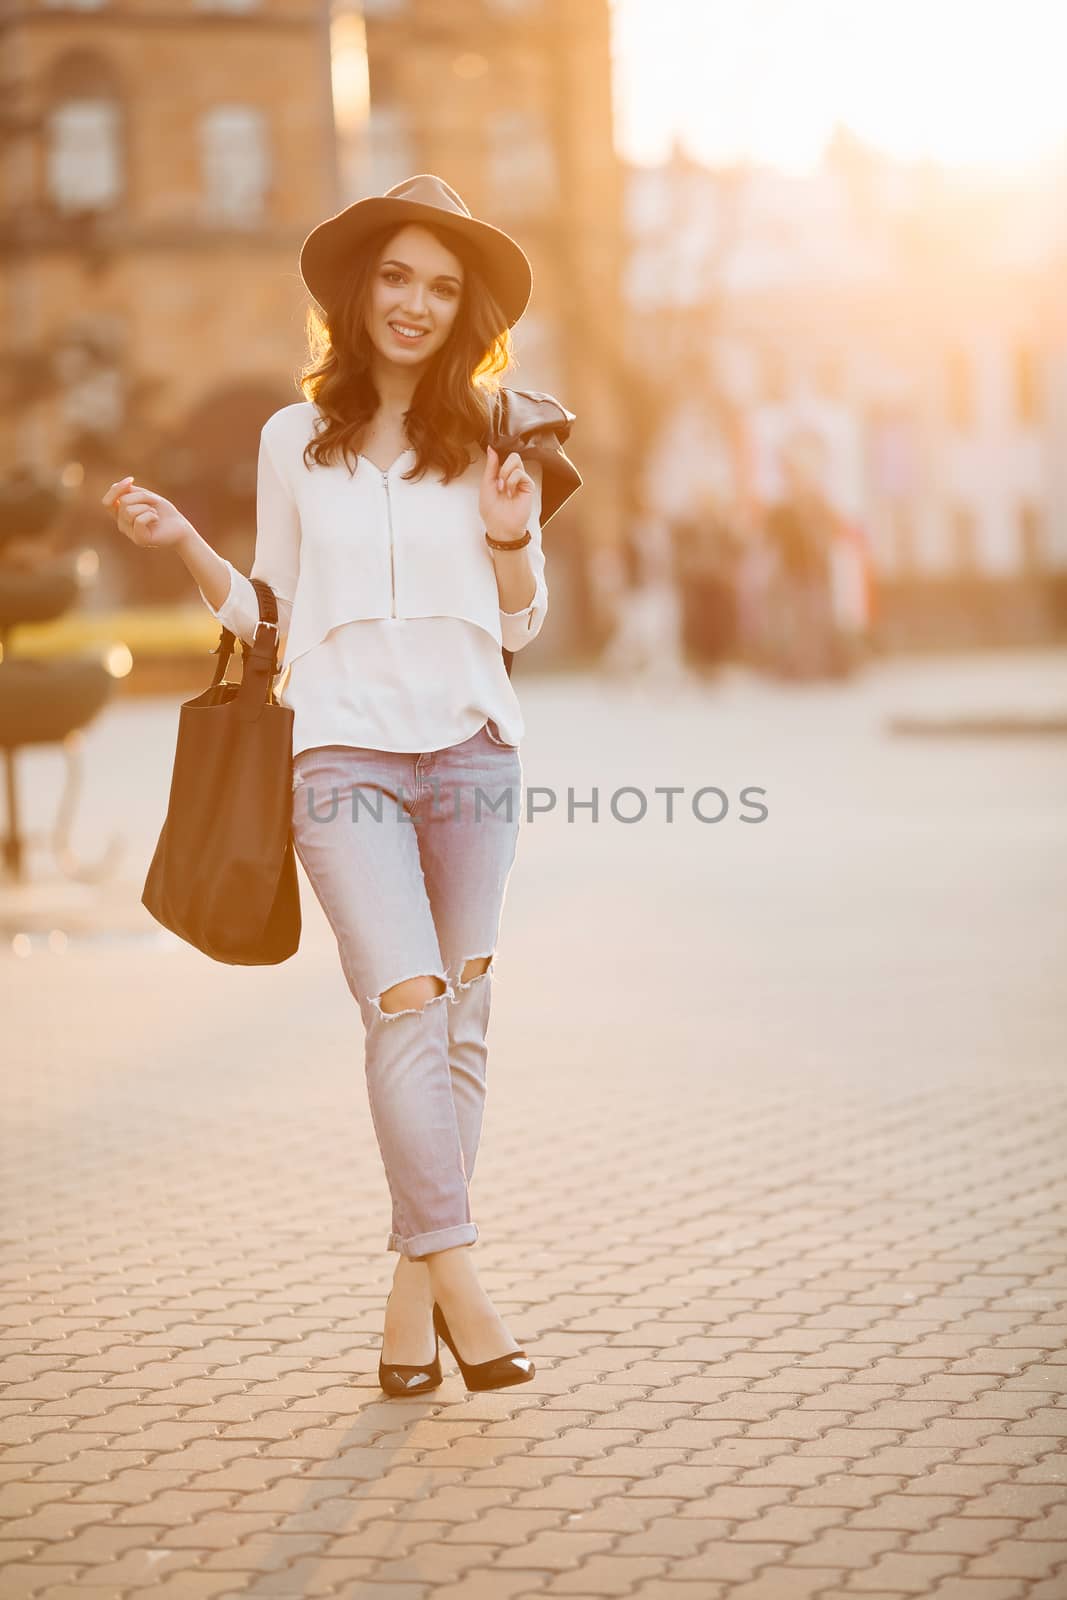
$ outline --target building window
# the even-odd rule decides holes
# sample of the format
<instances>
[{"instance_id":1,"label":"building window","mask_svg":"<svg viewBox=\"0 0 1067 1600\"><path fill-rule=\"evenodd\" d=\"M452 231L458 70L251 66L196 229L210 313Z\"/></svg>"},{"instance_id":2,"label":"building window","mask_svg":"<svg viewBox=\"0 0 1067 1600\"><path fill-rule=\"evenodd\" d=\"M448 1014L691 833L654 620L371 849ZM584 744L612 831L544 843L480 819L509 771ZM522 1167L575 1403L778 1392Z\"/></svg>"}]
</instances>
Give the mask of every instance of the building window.
<instances>
[{"instance_id":1,"label":"building window","mask_svg":"<svg viewBox=\"0 0 1067 1600\"><path fill-rule=\"evenodd\" d=\"M115 205L121 196L120 107L113 98L87 98L67 99L55 106L49 115L46 166L48 192L56 207L64 213L106 209Z\"/></svg>"},{"instance_id":2,"label":"building window","mask_svg":"<svg viewBox=\"0 0 1067 1600\"><path fill-rule=\"evenodd\" d=\"M124 387L121 375L116 369L99 368L75 375L65 384L60 404L60 411L64 423L70 430L109 438L120 428L124 419Z\"/></svg>"},{"instance_id":3,"label":"building window","mask_svg":"<svg viewBox=\"0 0 1067 1600\"><path fill-rule=\"evenodd\" d=\"M109 0L41 0L42 5L46 8L72 10L91 10L102 9L105 4L109 3Z\"/></svg>"},{"instance_id":4,"label":"building window","mask_svg":"<svg viewBox=\"0 0 1067 1600\"><path fill-rule=\"evenodd\" d=\"M973 378L970 360L965 352L957 349L948 354L946 366L947 410L949 422L957 428L967 428L972 425L974 418Z\"/></svg>"},{"instance_id":5,"label":"building window","mask_svg":"<svg viewBox=\"0 0 1067 1600\"><path fill-rule=\"evenodd\" d=\"M951 559L953 569L960 574L971 575L976 571L977 561L976 520L973 511L970 507L958 505L952 509L950 526L951 534Z\"/></svg>"},{"instance_id":6,"label":"building window","mask_svg":"<svg viewBox=\"0 0 1067 1600\"><path fill-rule=\"evenodd\" d=\"M123 352L126 340L126 325L121 313L94 312L78 316L59 331L54 350L53 370L60 383L59 411L65 425L74 432L100 436L113 435L125 422L125 391L121 371Z\"/></svg>"},{"instance_id":7,"label":"building window","mask_svg":"<svg viewBox=\"0 0 1067 1600\"><path fill-rule=\"evenodd\" d=\"M255 107L231 105L216 107L203 118L201 124L201 155L205 209L210 220L239 224L255 223L263 218L270 181L270 165L265 112Z\"/></svg>"},{"instance_id":8,"label":"building window","mask_svg":"<svg viewBox=\"0 0 1067 1600\"><path fill-rule=\"evenodd\" d=\"M1034 350L1026 345L1016 349L1014 353L1014 399L1016 415L1020 423L1030 426L1039 422L1041 418L1040 371Z\"/></svg>"},{"instance_id":9,"label":"building window","mask_svg":"<svg viewBox=\"0 0 1067 1600\"><path fill-rule=\"evenodd\" d=\"M490 115L487 134L490 182L492 186L492 206L496 211L513 215L525 215L542 211L549 207L557 190L554 153L546 122L542 116L530 110L504 109Z\"/></svg>"},{"instance_id":10,"label":"building window","mask_svg":"<svg viewBox=\"0 0 1067 1600\"><path fill-rule=\"evenodd\" d=\"M195 8L200 10L236 13L251 11L259 8L262 0L194 0Z\"/></svg>"},{"instance_id":11,"label":"building window","mask_svg":"<svg viewBox=\"0 0 1067 1600\"><path fill-rule=\"evenodd\" d=\"M1031 502L1024 502L1019 508L1019 526L1020 560L1023 571L1031 574L1043 571L1046 565L1044 553L1044 521L1040 507Z\"/></svg>"}]
</instances>

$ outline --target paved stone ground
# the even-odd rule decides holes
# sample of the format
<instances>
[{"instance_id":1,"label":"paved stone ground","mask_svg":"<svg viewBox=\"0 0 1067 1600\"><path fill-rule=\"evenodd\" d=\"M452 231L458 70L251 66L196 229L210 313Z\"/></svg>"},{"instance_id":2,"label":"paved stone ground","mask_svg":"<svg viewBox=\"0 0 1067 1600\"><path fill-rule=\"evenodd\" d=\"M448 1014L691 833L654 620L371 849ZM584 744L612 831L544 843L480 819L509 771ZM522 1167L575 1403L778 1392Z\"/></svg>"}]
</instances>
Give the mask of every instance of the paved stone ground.
<instances>
[{"instance_id":1,"label":"paved stone ground","mask_svg":"<svg viewBox=\"0 0 1067 1600\"><path fill-rule=\"evenodd\" d=\"M126 876L101 896L99 936L83 937L48 883L0 900L6 923L31 930L0 956L7 1080L0 1594L18 1596L355 1597L359 1600L516 1600L536 1595L701 1600L1062 1600L1067 1591L1066 1102L1062 1047L1067 763L1063 739L903 739L886 733L892 714L1067 704L1063 658L1011 656L877 665L859 684L781 688L732 672L665 697L568 676L524 682L526 783L559 790L558 811L525 823L497 960L489 1109L473 1190L481 1274L539 1372L520 1389L468 1397L446 1351L446 1384L427 1400L388 1400L376 1385L382 1306L390 1275L387 1193L366 1105L358 1015L306 881L304 946L280 969L226 969L151 933L135 904L166 794L175 706L125 702L93 729L80 845L91 856L116 825L131 842ZM719 825L697 821L689 801L706 784L724 788L732 809ZM43 752L26 771L42 826L57 768ZM615 821L608 801L625 784L649 796L642 822ZM600 794L600 820L565 820L566 785ZM766 788L767 822L737 821L737 796L746 783ZM669 824L655 785L682 787Z\"/></svg>"}]
</instances>

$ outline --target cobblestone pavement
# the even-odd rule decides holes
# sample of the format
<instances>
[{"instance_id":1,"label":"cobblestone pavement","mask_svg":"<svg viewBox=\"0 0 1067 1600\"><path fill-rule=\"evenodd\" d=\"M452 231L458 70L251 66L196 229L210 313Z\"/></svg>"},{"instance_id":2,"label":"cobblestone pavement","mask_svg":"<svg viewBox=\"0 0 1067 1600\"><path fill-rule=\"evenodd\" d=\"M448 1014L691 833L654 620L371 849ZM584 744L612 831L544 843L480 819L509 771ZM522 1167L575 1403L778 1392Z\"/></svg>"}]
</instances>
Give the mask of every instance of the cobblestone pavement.
<instances>
[{"instance_id":1,"label":"cobblestone pavement","mask_svg":"<svg viewBox=\"0 0 1067 1600\"><path fill-rule=\"evenodd\" d=\"M1067 1257L1062 969L1067 872L1064 740L894 739L891 714L985 703L989 688L1054 701L1065 680L1060 658L880 665L849 686L771 687L738 672L669 697L569 676L524 682L526 784L558 790L557 810L525 819L498 952L487 1121L472 1190L481 1277L538 1369L532 1384L468 1396L446 1351L444 1386L424 1400L389 1400L376 1386L382 1307L396 1257L387 1253L388 1197L365 1098L358 1015L305 880L302 951L277 970L213 965L130 918L167 791L175 705L124 703L91 732L83 849L118 819L132 842L124 912L93 937L28 938L0 955L6 1073L0 1594L15 1597L355 1597L359 1600L520 1600L536 1595L701 1600L1062 1600L1067 1593ZM698 821L690 802L704 786L721 786L731 806L720 824ZM53 771L42 752L30 773L36 812L46 817ZM743 786L765 788L766 823L737 820ZM566 786L601 806L566 818ZM656 786L681 789L669 824Z\"/></svg>"}]
</instances>

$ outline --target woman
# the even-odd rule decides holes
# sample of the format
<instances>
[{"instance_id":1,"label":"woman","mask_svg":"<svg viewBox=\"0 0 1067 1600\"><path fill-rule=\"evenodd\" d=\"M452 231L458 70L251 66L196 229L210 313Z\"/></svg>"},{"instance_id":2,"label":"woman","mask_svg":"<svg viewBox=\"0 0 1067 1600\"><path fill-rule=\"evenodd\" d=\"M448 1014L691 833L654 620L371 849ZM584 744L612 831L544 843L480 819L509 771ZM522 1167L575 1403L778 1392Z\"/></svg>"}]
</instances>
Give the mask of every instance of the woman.
<instances>
[{"instance_id":1,"label":"woman","mask_svg":"<svg viewBox=\"0 0 1067 1600\"><path fill-rule=\"evenodd\" d=\"M582 481L553 438L566 438L574 415L550 398L498 385L511 360L510 329L525 309L533 285L530 264L515 240L473 216L444 180L425 173L349 207L311 231L300 253L301 275L318 306L307 313L312 356L299 381L306 400L284 407L263 425L259 452L256 551L251 573L275 590L288 680L279 700L294 709L293 836L298 855L336 937L345 977L364 1018L368 1098L394 1206L388 1248L400 1253L386 1309L379 1380L389 1394L419 1394L441 1383L438 1336L448 1343L470 1388L497 1388L531 1379L535 1371L480 1285L470 1249L478 1236L467 1191L478 1147L486 1089L486 1042L495 944L519 826L521 712L510 682L511 654L537 636L548 606L540 528ZM250 643L259 621L256 591L167 500L126 478L103 496L123 532L139 546L175 548L214 616ZM493 448L492 437L524 442L526 452Z\"/></svg>"}]
</instances>

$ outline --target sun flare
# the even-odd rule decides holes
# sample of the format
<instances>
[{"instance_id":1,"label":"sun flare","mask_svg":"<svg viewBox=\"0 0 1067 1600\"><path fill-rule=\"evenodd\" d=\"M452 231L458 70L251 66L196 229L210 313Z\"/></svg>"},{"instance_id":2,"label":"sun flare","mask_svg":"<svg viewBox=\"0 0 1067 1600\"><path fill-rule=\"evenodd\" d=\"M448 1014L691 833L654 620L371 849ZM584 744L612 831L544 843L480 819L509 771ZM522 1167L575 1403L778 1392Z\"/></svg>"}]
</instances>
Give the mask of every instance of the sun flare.
<instances>
[{"instance_id":1,"label":"sun flare","mask_svg":"<svg viewBox=\"0 0 1067 1600\"><path fill-rule=\"evenodd\" d=\"M1054 0L805 0L613 0L617 141L626 158L644 164L662 159L675 136L696 158L712 163L748 159L799 172L813 168L837 122L893 156L1010 171L1067 151L1067 110L1061 82L1067 51L1067 4Z\"/></svg>"}]
</instances>

